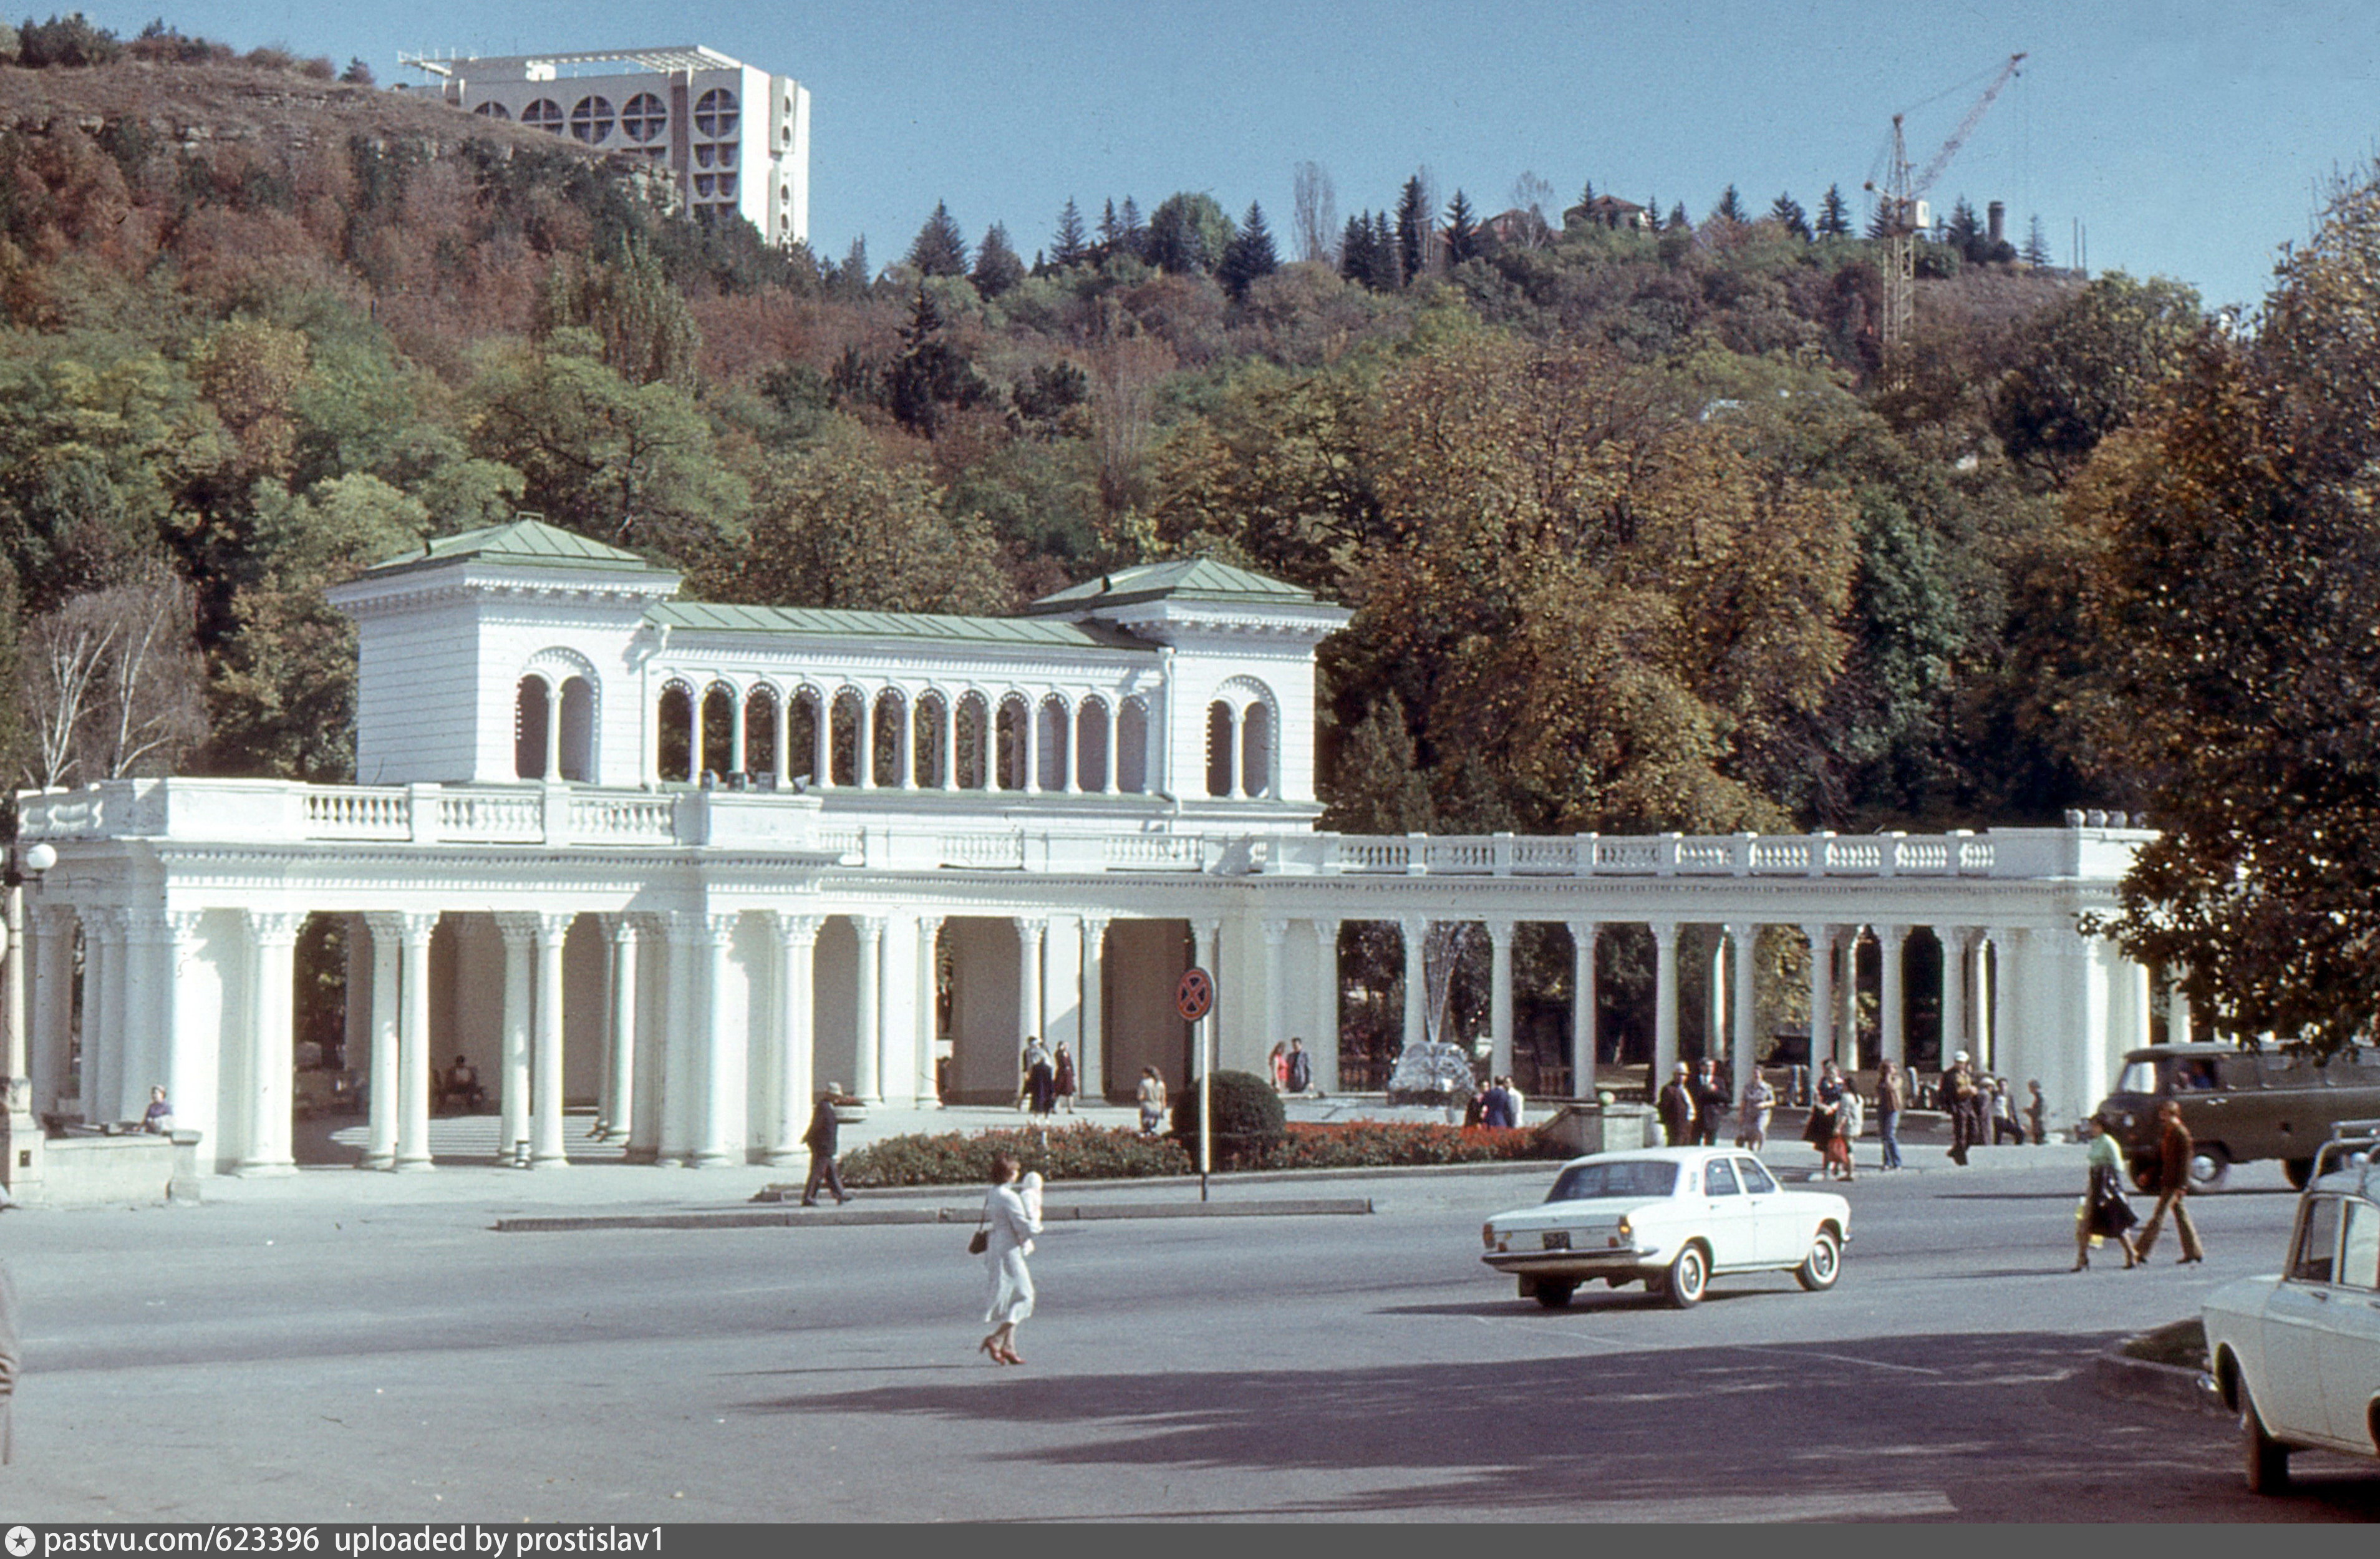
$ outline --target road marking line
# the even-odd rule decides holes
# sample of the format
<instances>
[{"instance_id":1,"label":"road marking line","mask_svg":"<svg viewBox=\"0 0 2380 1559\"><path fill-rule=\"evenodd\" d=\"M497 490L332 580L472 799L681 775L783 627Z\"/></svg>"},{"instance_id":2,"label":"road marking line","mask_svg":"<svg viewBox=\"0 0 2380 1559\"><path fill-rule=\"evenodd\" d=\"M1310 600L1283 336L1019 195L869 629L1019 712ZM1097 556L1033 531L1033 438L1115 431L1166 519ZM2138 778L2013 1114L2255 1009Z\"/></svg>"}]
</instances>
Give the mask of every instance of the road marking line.
<instances>
[{"instance_id":1,"label":"road marking line","mask_svg":"<svg viewBox=\"0 0 2380 1559\"><path fill-rule=\"evenodd\" d=\"M1941 1376L1945 1371L1929 1368L1911 1366L1782 1345L1732 1345L1739 1351L1777 1352L1929 1376Z\"/></svg>"}]
</instances>

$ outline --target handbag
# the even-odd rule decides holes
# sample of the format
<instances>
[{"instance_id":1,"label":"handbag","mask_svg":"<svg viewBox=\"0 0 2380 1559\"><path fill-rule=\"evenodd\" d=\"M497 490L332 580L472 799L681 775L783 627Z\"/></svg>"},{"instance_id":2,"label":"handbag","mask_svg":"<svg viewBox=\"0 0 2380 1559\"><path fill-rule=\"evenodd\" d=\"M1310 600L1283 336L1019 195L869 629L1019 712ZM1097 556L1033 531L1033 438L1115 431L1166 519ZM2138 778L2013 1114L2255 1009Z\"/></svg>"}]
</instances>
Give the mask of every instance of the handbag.
<instances>
[{"instance_id":1,"label":"handbag","mask_svg":"<svg viewBox=\"0 0 2380 1559\"><path fill-rule=\"evenodd\" d=\"M980 1255L988 1253L988 1211L968 1242L967 1250L970 1255Z\"/></svg>"}]
</instances>

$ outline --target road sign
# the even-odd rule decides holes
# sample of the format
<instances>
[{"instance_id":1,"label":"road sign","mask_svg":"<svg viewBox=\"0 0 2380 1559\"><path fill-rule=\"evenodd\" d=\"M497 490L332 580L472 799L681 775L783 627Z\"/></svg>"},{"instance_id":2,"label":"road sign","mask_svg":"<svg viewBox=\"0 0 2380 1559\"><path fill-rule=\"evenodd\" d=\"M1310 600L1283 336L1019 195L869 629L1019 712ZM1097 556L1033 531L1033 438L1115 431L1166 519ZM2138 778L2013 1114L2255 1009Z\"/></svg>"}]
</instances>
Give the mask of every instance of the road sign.
<instances>
[{"instance_id":1,"label":"road sign","mask_svg":"<svg viewBox=\"0 0 2380 1559\"><path fill-rule=\"evenodd\" d=\"M1206 1017L1212 1008L1214 998L1214 987L1212 978L1205 969L1194 967L1185 972L1177 986L1175 996L1177 1011L1185 1021L1196 1022Z\"/></svg>"}]
</instances>

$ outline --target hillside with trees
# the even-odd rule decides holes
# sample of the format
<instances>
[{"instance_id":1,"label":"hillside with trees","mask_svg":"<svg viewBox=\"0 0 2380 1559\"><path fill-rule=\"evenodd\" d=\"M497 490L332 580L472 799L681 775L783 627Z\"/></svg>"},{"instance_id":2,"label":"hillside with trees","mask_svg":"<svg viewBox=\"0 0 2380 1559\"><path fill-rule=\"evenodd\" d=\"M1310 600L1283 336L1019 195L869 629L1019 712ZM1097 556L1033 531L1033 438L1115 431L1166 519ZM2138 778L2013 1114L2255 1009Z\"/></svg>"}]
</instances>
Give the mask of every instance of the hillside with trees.
<instances>
[{"instance_id":1,"label":"hillside with trees","mask_svg":"<svg viewBox=\"0 0 2380 1559\"><path fill-rule=\"evenodd\" d=\"M1054 213L975 213L952 190L905 243L823 259L672 215L650 173L315 62L231 52L156 25L140 40L69 39L28 24L0 70L0 639L18 774L48 785L157 770L334 779L349 775L353 640L322 589L420 540L527 511L679 566L707 599L994 613L1117 566L1204 553L1314 587L1358 614L1325 652L1324 789L1336 827L1457 831L1932 827L2047 821L2070 805L2133 805L2127 779L2100 761L2073 565L2088 542L2065 503L2095 452L2178 372L2200 327L2196 298L2177 285L2058 274L1967 237L1924 250L1916 335L1887 359L1876 338L1877 255L1837 187L1763 203L1729 189L1705 216L1524 177L1509 209L1415 178L1342 223L1327 173L1304 164L1289 220L1204 192L1088 192Z\"/></svg>"}]
</instances>

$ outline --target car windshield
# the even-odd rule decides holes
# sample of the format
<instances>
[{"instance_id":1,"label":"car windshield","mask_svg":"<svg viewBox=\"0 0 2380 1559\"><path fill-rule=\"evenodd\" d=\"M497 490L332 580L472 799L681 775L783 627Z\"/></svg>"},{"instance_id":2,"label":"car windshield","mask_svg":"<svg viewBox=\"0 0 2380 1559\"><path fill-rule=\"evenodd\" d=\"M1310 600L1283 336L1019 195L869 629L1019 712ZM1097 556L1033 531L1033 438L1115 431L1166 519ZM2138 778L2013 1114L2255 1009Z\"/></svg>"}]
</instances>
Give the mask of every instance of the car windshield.
<instances>
[{"instance_id":1,"label":"car windshield","mask_svg":"<svg viewBox=\"0 0 2380 1559\"><path fill-rule=\"evenodd\" d=\"M1656 1198L1672 1195L1681 1165L1667 1160L1644 1160L1580 1164L1564 1171L1547 1199L1548 1202L1633 1197Z\"/></svg>"},{"instance_id":2,"label":"car windshield","mask_svg":"<svg viewBox=\"0 0 2380 1559\"><path fill-rule=\"evenodd\" d=\"M2135 1060L2126 1066L2118 1081L2116 1092L2154 1096L2215 1090L2225 1084L2219 1078L2216 1059L2210 1057L2164 1057Z\"/></svg>"}]
</instances>

